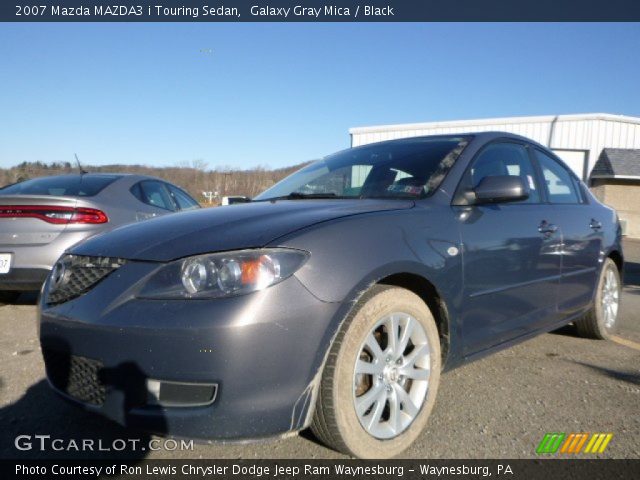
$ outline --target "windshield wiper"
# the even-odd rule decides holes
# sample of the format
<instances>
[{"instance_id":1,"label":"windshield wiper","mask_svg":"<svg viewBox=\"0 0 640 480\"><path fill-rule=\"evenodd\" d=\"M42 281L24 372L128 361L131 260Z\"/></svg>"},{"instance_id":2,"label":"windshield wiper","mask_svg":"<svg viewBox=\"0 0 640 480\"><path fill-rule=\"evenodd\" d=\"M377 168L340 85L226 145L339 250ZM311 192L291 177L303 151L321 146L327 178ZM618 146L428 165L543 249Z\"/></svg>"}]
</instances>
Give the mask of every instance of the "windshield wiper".
<instances>
[{"instance_id":1,"label":"windshield wiper","mask_svg":"<svg viewBox=\"0 0 640 480\"><path fill-rule=\"evenodd\" d=\"M336 194L331 192L327 193L306 193L294 191L283 198L290 199L319 199L336 198L340 198Z\"/></svg>"},{"instance_id":2,"label":"windshield wiper","mask_svg":"<svg viewBox=\"0 0 640 480\"><path fill-rule=\"evenodd\" d=\"M307 193L295 191L286 195L277 197L273 197L260 200L261 201L291 200L314 199L335 199L356 198L349 196L339 196L332 192L326 193Z\"/></svg>"}]
</instances>

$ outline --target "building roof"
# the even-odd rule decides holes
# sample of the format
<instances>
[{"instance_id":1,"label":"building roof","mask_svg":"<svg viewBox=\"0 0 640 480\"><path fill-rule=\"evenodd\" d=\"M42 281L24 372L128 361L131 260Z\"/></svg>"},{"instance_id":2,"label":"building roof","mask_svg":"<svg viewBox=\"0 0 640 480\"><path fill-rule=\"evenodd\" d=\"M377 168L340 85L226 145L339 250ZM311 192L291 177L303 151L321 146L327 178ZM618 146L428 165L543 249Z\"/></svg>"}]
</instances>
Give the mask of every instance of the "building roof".
<instances>
[{"instance_id":1,"label":"building roof","mask_svg":"<svg viewBox=\"0 0 640 480\"><path fill-rule=\"evenodd\" d=\"M591 178L617 178L640 179L640 149L604 148L591 173Z\"/></svg>"},{"instance_id":2,"label":"building roof","mask_svg":"<svg viewBox=\"0 0 640 480\"><path fill-rule=\"evenodd\" d=\"M539 116L506 117L494 118L489 118L465 120L443 121L420 123L369 126L350 128L349 134L356 134L371 133L383 131L412 130L418 130L428 128L473 127L477 126L490 125L532 123L552 123L567 121L577 121L600 120L624 123L640 124L640 117L636 117L603 113L588 113L584 114L553 115Z\"/></svg>"}]
</instances>

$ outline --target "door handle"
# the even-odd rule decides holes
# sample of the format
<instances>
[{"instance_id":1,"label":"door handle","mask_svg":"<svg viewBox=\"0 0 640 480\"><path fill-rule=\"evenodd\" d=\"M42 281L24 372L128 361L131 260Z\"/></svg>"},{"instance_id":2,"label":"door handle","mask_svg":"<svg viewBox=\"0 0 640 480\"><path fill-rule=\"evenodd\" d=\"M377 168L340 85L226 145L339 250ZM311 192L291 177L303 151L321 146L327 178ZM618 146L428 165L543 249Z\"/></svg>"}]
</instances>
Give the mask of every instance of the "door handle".
<instances>
[{"instance_id":1,"label":"door handle","mask_svg":"<svg viewBox=\"0 0 640 480\"><path fill-rule=\"evenodd\" d=\"M591 219L589 226L590 228L594 230L598 230L602 228L602 223L594 219Z\"/></svg>"},{"instance_id":2,"label":"door handle","mask_svg":"<svg viewBox=\"0 0 640 480\"><path fill-rule=\"evenodd\" d=\"M556 225L549 223L545 220L543 220L540 224L538 228L538 231L543 234L549 236L557 232L558 228Z\"/></svg>"}]
</instances>

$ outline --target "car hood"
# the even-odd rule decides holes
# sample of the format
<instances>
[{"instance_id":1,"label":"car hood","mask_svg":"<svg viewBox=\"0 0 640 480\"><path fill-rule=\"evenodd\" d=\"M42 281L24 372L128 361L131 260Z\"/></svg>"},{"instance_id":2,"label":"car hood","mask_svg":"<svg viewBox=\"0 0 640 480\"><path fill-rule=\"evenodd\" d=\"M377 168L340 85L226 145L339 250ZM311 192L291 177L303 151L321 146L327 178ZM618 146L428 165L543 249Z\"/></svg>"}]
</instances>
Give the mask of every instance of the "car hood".
<instances>
[{"instance_id":1,"label":"car hood","mask_svg":"<svg viewBox=\"0 0 640 480\"><path fill-rule=\"evenodd\" d=\"M262 247L285 235L314 224L338 218L379 211L413 208L414 201L395 200L355 199L351 200L288 200L257 202L214 208L208 208L168 215L138 223L126 225L84 241L71 249L71 254L115 257L134 260L155 261L168 261L192 255L221 251Z\"/></svg>"}]
</instances>

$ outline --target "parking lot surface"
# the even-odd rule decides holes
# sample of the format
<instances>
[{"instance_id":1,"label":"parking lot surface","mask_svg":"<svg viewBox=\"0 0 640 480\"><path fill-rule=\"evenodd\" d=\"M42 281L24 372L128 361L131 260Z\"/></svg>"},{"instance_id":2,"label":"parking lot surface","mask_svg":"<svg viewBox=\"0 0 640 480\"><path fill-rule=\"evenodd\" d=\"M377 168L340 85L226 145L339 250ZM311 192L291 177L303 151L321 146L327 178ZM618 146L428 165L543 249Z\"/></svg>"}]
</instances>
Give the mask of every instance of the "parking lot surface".
<instances>
[{"instance_id":1,"label":"parking lot surface","mask_svg":"<svg viewBox=\"0 0 640 480\"><path fill-rule=\"evenodd\" d=\"M560 331L544 335L448 373L442 377L439 394L428 427L418 440L403 456L413 458L531 458L546 432L606 432L614 435L602 458L640 458L640 276L640 241L627 241L625 245L627 264L621 310L621 331L614 342L578 339L570 325ZM342 456L317 443L309 433L278 440L237 444L195 443L193 448L182 450L146 433L123 428L103 418L87 413L64 402L50 390L44 377L44 369L37 338L35 297L24 295L16 304L0 306L0 423L0 458L134 457L139 458L337 458ZM63 450L44 449L17 450L13 440L20 435L49 435L62 441ZM104 451L78 452L68 448L71 439L77 442L92 438ZM106 451L116 439L136 439L136 450ZM157 451L145 448L151 439Z\"/></svg>"}]
</instances>

